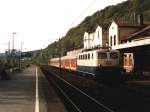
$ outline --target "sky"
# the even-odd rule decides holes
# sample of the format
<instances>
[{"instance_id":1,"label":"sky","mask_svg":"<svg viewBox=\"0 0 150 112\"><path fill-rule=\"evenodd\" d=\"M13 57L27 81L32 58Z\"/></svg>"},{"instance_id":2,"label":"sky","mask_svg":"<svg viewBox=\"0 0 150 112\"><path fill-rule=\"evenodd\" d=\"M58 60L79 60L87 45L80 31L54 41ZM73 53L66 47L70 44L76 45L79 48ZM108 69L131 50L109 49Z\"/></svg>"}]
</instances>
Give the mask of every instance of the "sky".
<instances>
[{"instance_id":1,"label":"sky","mask_svg":"<svg viewBox=\"0 0 150 112\"><path fill-rule=\"evenodd\" d=\"M29 51L33 50L42 49L46 47L51 43L58 40L60 38L64 36L70 28L76 26L83 21L85 17L91 15L95 12L104 8L109 5L114 5L121 2L127 0L0 0L0 52L4 52L8 48L8 44L10 41L10 48L13 48L12 47L13 32L17 32L14 35L14 48L17 49L21 49L21 43L23 43L22 46L22 50L25 51Z\"/></svg>"}]
</instances>

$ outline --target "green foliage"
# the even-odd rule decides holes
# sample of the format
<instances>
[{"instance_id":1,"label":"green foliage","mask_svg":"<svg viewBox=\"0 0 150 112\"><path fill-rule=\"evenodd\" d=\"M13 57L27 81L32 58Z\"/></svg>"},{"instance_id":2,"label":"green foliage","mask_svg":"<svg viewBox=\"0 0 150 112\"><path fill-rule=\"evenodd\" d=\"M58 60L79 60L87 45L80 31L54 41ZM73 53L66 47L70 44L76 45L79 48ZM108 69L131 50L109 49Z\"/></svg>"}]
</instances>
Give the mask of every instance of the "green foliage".
<instances>
[{"instance_id":1,"label":"green foliage","mask_svg":"<svg viewBox=\"0 0 150 112\"><path fill-rule=\"evenodd\" d=\"M83 47L83 36L85 31L94 31L94 29L97 24L101 25L104 24L108 25L111 23L112 19L123 19L128 20L132 18L133 13L143 13L144 17L144 20L150 20L150 0L129 0L118 4L114 6L109 6L105 8L100 11L95 12L94 14L85 18L79 25L75 27L70 29L64 37L63 36L59 42L55 42L49 45L46 49L38 51L36 51L34 56L34 60L39 63L39 62L46 63L48 62L49 58L55 57L59 57L60 55L65 55L67 51L78 48ZM61 50L61 53L60 52Z\"/></svg>"}]
</instances>

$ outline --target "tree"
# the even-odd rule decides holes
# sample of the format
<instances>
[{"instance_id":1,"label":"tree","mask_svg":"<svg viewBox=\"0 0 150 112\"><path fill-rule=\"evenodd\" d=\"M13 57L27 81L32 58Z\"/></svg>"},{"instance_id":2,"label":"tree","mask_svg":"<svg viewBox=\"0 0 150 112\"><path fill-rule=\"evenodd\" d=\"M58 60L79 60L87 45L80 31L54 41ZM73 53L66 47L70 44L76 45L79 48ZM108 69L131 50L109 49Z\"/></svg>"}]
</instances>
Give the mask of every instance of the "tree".
<instances>
[{"instance_id":1,"label":"tree","mask_svg":"<svg viewBox=\"0 0 150 112\"><path fill-rule=\"evenodd\" d=\"M141 13L142 9L142 7L141 7L143 2L145 1L143 0L132 0L133 6L133 11L136 13Z\"/></svg>"}]
</instances>

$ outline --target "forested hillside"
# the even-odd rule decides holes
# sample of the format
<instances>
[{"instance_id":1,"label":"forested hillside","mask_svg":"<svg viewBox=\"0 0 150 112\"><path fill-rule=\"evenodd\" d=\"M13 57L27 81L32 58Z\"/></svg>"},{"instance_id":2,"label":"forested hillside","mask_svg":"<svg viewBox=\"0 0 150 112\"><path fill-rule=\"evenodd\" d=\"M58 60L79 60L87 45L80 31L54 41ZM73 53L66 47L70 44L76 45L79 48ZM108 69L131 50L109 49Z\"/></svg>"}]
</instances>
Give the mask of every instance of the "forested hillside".
<instances>
[{"instance_id":1,"label":"forested hillside","mask_svg":"<svg viewBox=\"0 0 150 112\"><path fill-rule=\"evenodd\" d=\"M133 18L133 14L143 14L144 20L149 21L150 21L150 0L130 0L123 2L113 6L109 6L101 10L96 12L92 15L85 18L79 25L75 27L70 29L65 36L60 39L60 40L49 45L46 49L40 50L35 52L33 58L35 62L42 63L47 63L49 58L53 57L57 57L60 55L59 51L61 50L61 55L65 55L66 52L70 50L78 48L83 47L83 36L85 31L91 31L97 24L101 25L102 24L109 25L112 21L113 19L117 19L130 20Z\"/></svg>"}]
</instances>

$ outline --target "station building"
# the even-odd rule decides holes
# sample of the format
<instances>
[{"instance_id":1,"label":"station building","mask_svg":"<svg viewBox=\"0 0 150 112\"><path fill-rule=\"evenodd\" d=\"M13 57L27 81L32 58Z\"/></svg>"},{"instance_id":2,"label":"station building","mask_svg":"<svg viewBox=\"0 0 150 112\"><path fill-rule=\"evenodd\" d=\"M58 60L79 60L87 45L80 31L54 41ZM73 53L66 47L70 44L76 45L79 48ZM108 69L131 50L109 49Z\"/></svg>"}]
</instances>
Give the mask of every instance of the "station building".
<instances>
[{"instance_id":1,"label":"station building","mask_svg":"<svg viewBox=\"0 0 150 112\"><path fill-rule=\"evenodd\" d=\"M149 66L150 68L149 59L148 59L150 52L149 48L150 42L150 26L149 22L143 22L141 16L139 16L138 21L137 23L131 23L124 21L121 22L115 21L112 22L109 28L109 45L112 49L116 49L120 51L122 54L122 61L121 65L126 71L127 72L135 72L144 71L149 69L150 70Z\"/></svg>"}]
</instances>

